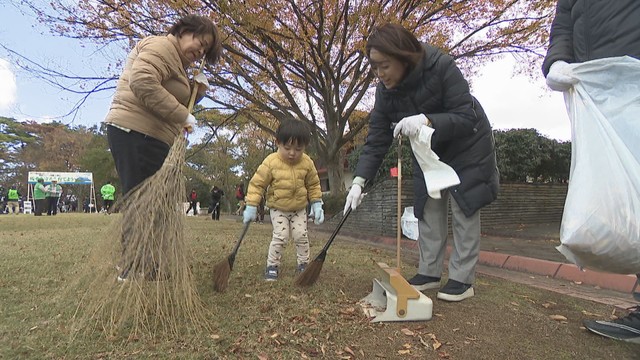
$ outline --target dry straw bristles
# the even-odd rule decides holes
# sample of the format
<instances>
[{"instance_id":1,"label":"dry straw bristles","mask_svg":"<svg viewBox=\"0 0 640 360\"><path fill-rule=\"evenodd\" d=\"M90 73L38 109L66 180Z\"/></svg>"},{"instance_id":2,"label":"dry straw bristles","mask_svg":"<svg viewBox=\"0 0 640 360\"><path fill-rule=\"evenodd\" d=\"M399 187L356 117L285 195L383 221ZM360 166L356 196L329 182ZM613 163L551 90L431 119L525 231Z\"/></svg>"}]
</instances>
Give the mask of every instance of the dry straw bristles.
<instances>
[{"instance_id":1,"label":"dry straw bristles","mask_svg":"<svg viewBox=\"0 0 640 360\"><path fill-rule=\"evenodd\" d=\"M296 279L295 284L302 287L312 286L317 280L320 274L329 248L340 230L346 221L352 210L350 207L334 230L329 239L326 243L321 251L316 257Z\"/></svg>"},{"instance_id":2,"label":"dry straw bristles","mask_svg":"<svg viewBox=\"0 0 640 360\"><path fill-rule=\"evenodd\" d=\"M185 164L186 139L181 134L172 147L161 169L129 193L117 207L121 214L114 222L114 227L95 251L83 276L94 281L78 281L79 286L86 286L86 292L80 303L76 317L78 321L78 331L89 329L103 331L110 337L138 338L144 336L175 336L188 331L208 331L210 315L201 302L196 290L190 264L185 234L183 202L186 191L182 169ZM126 277L125 281L116 281L118 275Z\"/></svg>"},{"instance_id":3,"label":"dry straw bristles","mask_svg":"<svg viewBox=\"0 0 640 360\"><path fill-rule=\"evenodd\" d=\"M223 292L227 288L228 282L229 277L238 251L243 239L247 232L250 222L243 225L243 229L240 236L236 242L232 251L226 258L214 266L213 273L213 287L215 291L219 292Z\"/></svg>"}]
</instances>

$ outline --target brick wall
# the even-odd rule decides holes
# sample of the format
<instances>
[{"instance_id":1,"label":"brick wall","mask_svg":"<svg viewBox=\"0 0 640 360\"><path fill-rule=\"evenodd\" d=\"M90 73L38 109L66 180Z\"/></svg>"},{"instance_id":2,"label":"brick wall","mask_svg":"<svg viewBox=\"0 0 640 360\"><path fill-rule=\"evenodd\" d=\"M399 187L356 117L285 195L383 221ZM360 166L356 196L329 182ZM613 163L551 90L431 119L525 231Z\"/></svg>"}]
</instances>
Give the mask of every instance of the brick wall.
<instances>
[{"instance_id":1,"label":"brick wall","mask_svg":"<svg viewBox=\"0 0 640 360\"><path fill-rule=\"evenodd\" d=\"M507 224L531 224L560 222L562 215L567 189L567 184L501 184L498 199L481 211L481 221L483 228L494 227ZM397 211L397 179L390 179L382 182L370 189L357 210L353 212L340 231L351 234L396 237ZM408 206L413 206L413 191L412 180L403 180L401 199L402 210ZM340 213L328 222L336 225L341 218Z\"/></svg>"}]
</instances>

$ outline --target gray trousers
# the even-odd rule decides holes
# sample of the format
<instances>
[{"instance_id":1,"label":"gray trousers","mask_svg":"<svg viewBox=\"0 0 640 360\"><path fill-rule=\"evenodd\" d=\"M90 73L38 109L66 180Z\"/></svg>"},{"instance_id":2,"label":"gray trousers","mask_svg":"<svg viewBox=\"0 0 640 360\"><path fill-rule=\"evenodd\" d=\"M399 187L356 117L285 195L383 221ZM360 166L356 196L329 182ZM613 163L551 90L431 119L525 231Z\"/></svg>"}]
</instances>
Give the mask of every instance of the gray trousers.
<instances>
[{"instance_id":1,"label":"gray trousers","mask_svg":"<svg viewBox=\"0 0 640 360\"><path fill-rule=\"evenodd\" d=\"M442 191L441 199L429 198L426 203L423 216L419 221L419 236L418 240L419 250L419 259L418 274L434 277L441 277L446 250L448 230L448 204L451 204L452 217L453 249L449 259L448 271L450 279L467 284L473 284L475 277L475 267L478 260L480 248L480 211L475 212L471 217L466 217L456 202L450 195L449 191Z\"/></svg>"}]
</instances>

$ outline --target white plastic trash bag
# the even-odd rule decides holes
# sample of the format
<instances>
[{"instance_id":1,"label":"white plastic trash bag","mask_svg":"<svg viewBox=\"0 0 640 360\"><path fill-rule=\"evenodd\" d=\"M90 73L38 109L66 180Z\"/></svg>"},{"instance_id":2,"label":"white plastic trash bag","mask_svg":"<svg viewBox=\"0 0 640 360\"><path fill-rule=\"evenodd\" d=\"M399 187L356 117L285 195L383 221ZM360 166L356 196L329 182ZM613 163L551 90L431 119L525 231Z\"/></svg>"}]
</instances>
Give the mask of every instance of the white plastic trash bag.
<instances>
[{"instance_id":1,"label":"white plastic trash bag","mask_svg":"<svg viewBox=\"0 0 640 360\"><path fill-rule=\"evenodd\" d=\"M570 179L560 232L561 244L557 249L571 261L581 267L622 274L640 274L640 60L625 56L591 61L580 64L571 64L572 75L578 81L570 91L564 93L572 129L572 151Z\"/></svg>"},{"instance_id":2,"label":"white plastic trash bag","mask_svg":"<svg viewBox=\"0 0 640 360\"><path fill-rule=\"evenodd\" d=\"M413 240L417 240L419 232L418 225L418 219L414 215L414 210L413 206L405 207L403 214L401 218L401 224L402 234L408 238Z\"/></svg>"},{"instance_id":3,"label":"white plastic trash bag","mask_svg":"<svg viewBox=\"0 0 640 360\"><path fill-rule=\"evenodd\" d=\"M409 137L413 153L420 167L423 172L425 183L429 196L434 199L441 199L441 191L450 187L460 184L460 180L455 170L448 165L440 161L438 156L431 148L431 139L435 130L425 124L421 128L417 135Z\"/></svg>"}]
</instances>

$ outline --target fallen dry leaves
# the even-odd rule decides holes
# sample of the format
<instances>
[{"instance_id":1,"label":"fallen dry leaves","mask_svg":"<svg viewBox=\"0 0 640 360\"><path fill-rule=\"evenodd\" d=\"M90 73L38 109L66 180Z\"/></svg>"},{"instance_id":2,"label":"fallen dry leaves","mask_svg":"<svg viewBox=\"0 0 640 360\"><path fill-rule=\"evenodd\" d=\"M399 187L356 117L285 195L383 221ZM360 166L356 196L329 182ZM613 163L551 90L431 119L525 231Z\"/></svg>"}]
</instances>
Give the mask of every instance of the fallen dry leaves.
<instances>
[{"instance_id":1,"label":"fallen dry leaves","mask_svg":"<svg viewBox=\"0 0 640 360\"><path fill-rule=\"evenodd\" d=\"M559 315L555 314L557 315L550 315L549 317L553 320L561 322L565 322L566 323L568 319L564 316L563 315Z\"/></svg>"}]
</instances>

